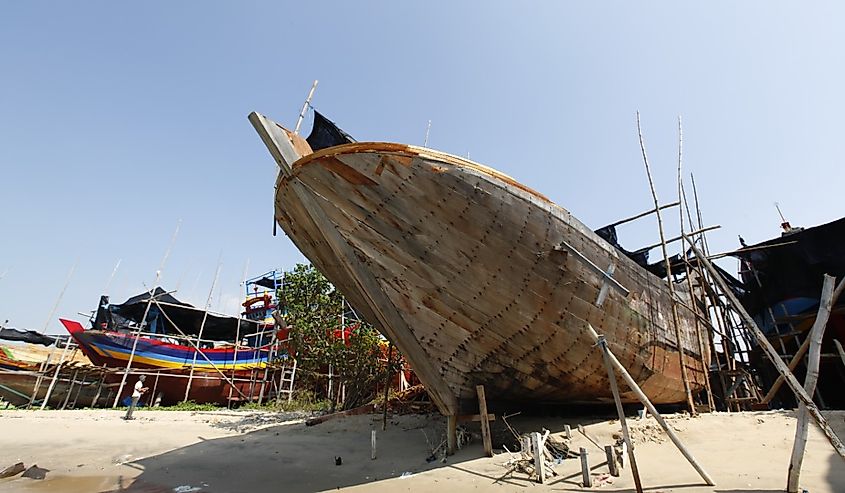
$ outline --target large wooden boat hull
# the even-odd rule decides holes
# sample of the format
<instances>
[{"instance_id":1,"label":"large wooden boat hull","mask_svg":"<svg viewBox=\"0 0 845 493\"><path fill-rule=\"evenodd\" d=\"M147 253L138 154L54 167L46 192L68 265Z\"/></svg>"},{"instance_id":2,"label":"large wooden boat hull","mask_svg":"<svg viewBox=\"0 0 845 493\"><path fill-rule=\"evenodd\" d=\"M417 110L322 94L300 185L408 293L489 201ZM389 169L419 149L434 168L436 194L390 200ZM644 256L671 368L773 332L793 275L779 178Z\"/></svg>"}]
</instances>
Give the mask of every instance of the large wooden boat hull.
<instances>
[{"instance_id":1,"label":"large wooden boat hull","mask_svg":"<svg viewBox=\"0 0 845 493\"><path fill-rule=\"evenodd\" d=\"M670 294L665 282L640 267L547 198L492 169L458 157L408 145L381 143L352 143L312 152L305 141L255 112L249 118L282 168L276 187L275 219L297 246L381 332L400 348L443 413L474 412L475 385L484 384L488 398L540 402L597 402L612 398L601 356L583 329L589 323L608 339L610 347L654 403L677 403L685 398L678 350L682 349L693 392L704 385L701 345L693 313L679 308L680 342L675 336Z\"/></svg>"}]
</instances>

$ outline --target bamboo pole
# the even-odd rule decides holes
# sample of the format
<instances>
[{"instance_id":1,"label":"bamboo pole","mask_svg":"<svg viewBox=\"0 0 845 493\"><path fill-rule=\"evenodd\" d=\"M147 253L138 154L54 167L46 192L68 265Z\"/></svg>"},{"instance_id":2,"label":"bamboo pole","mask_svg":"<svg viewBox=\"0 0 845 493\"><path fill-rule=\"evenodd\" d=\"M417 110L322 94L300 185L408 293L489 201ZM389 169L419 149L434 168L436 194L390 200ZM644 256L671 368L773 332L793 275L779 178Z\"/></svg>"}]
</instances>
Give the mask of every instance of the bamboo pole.
<instances>
[{"instance_id":1,"label":"bamboo pole","mask_svg":"<svg viewBox=\"0 0 845 493\"><path fill-rule=\"evenodd\" d=\"M654 204L657 219L662 251L666 268L666 279L672 301L672 315L680 365L680 370L685 392L686 399L690 414L694 416L696 412L692 397L691 389L685 363L683 343L681 337L680 320L677 310L676 298L669 257L667 252L662 217L659 208L659 203L652 177L643 139L640 120L640 115L637 111L637 126L640 146Z\"/></svg>"},{"instance_id":2,"label":"bamboo pole","mask_svg":"<svg viewBox=\"0 0 845 493\"><path fill-rule=\"evenodd\" d=\"M112 407L115 408L119 402L120 396L125 385L134 357L142 326L145 322L152 302L155 297L154 292L161 278L161 274L164 267L177 238L180 230L182 220L179 219L173 235L160 263L159 267L156 271L153 286L149 293L150 299L147 304L143 317L137 331L130 356L119 387Z\"/></svg>"},{"instance_id":3,"label":"bamboo pole","mask_svg":"<svg viewBox=\"0 0 845 493\"><path fill-rule=\"evenodd\" d=\"M143 315L141 321L136 331L135 336L129 358L127 362L127 366L125 367L123 375L113 403L112 408L116 408L119 403L121 394L125 386L127 378L131 368L137 348L143 323L145 323L148 314L151 306L154 301L153 290L149 291L149 298Z\"/></svg>"},{"instance_id":4,"label":"bamboo pole","mask_svg":"<svg viewBox=\"0 0 845 493\"><path fill-rule=\"evenodd\" d=\"M819 374L820 351L823 337L829 317L832 305L832 298L834 286L834 278L825 273L818 314L808 337L811 341L804 390L811 396L814 392ZM797 417L797 423L795 436L788 473L787 493L797 493L801 467L802 466L808 435L808 421L807 406L803 403L799 403Z\"/></svg>"},{"instance_id":5,"label":"bamboo pole","mask_svg":"<svg viewBox=\"0 0 845 493\"><path fill-rule=\"evenodd\" d=\"M212 367L225 381L231 385L233 385L232 381L218 368L216 364L209 359L199 348L199 347L190 340L187 341L190 343L200 356L202 356ZM153 300L159 308L162 314L173 326L179 333L186 337L186 335L167 315L154 298ZM235 388L242 397L246 397L240 390ZM203 377L204 379L207 377Z\"/></svg>"},{"instance_id":6,"label":"bamboo pole","mask_svg":"<svg viewBox=\"0 0 845 493\"><path fill-rule=\"evenodd\" d=\"M218 258L218 263L213 281L209 293L205 307L206 308L197 336L197 346L199 345L208 317L208 310L210 307L214 289L218 279L221 266L220 258ZM197 355L198 350L194 354L190 369L189 378L187 384L183 401L188 401L188 398L192 384L195 367L197 360Z\"/></svg>"},{"instance_id":7,"label":"bamboo pole","mask_svg":"<svg viewBox=\"0 0 845 493\"><path fill-rule=\"evenodd\" d=\"M695 323L696 338L698 343L701 364L704 377L705 390L707 398L708 410L712 412L715 408L709 379L709 361L705 361L705 353L704 346L701 335L701 324L696 316ZM679 137L678 150L678 166L677 170L678 182L678 203L687 203L683 185L682 165L683 161L683 131L681 118L679 115L678 120L678 133ZM686 240L682 239L682 247L685 275L689 292L694 305L695 296L691 278L691 271L687 257ZM684 238L684 207L679 207L679 231L682 237ZM686 210L689 215L688 206ZM690 220L690 228L692 224Z\"/></svg>"},{"instance_id":8,"label":"bamboo pole","mask_svg":"<svg viewBox=\"0 0 845 493\"><path fill-rule=\"evenodd\" d=\"M56 366L51 382L48 387L47 391L43 400L40 407L40 410L44 410L53 391L61 368L63 363L68 349L70 345L70 341L67 341L60 357L60 361Z\"/></svg>"},{"instance_id":9,"label":"bamboo pole","mask_svg":"<svg viewBox=\"0 0 845 493\"><path fill-rule=\"evenodd\" d=\"M639 474L634 452L634 446L631 440L624 410L622 404L612 363L609 355L610 353L604 335L598 336L598 344L602 351L603 360L607 371L611 389L614 399L623 434L624 443L627 445L631 466L632 473L637 493L643 493L642 483ZM608 455L608 462L612 472L614 467L610 464L613 459L612 455Z\"/></svg>"},{"instance_id":10,"label":"bamboo pole","mask_svg":"<svg viewBox=\"0 0 845 493\"><path fill-rule=\"evenodd\" d=\"M298 134L306 112L318 84L318 80L314 80L314 81L307 97L304 103L297 120L293 134Z\"/></svg>"},{"instance_id":11,"label":"bamboo pole","mask_svg":"<svg viewBox=\"0 0 845 493\"><path fill-rule=\"evenodd\" d=\"M71 376L67 392L64 400L61 407L62 410L66 409L68 403L78 374L79 370L80 369L76 368L72 376ZM81 391L81 384L80 389Z\"/></svg>"},{"instance_id":12,"label":"bamboo pole","mask_svg":"<svg viewBox=\"0 0 845 493\"><path fill-rule=\"evenodd\" d=\"M845 446L832 430L826 420L819 411L808 394L799 383L751 317L730 290L729 286L710 262L693 244L692 247L693 251L710 273L719 286L734 306L766 355L781 374L785 377L786 381L795 394L797 398L807 406L808 411L817 423L838 454L845 460Z\"/></svg>"},{"instance_id":13,"label":"bamboo pole","mask_svg":"<svg viewBox=\"0 0 845 493\"><path fill-rule=\"evenodd\" d=\"M43 377L46 371L48 363L52 358L54 352L58 345L58 338L50 350L46 359L41 363L38 377L36 379L36 383L34 387L33 393L27 406L29 410L33 405L41 385L43 381ZM50 322L53 318L57 310L75 271L76 265L76 261L72 266L65 281L65 283L52 309L45 322L42 333L46 333Z\"/></svg>"},{"instance_id":14,"label":"bamboo pole","mask_svg":"<svg viewBox=\"0 0 845 493\"><path fill-rule=\"evenodd\" d=\"M649 215L655 213L656 209L652 208L652 209L635 215L627 218L622 219L607 225L599 229L609 228L621 225ZM675 202L666 204L659 207L660 210L680 205L680 202Z\"/></svg>"},{"instance_id":15,"label":"bamboo pole","mask_svg":"<svg viewBox=\"0 0 845 493\"><path fill-rule=\"evenodd\" d=\"M241 313L239 312L236 323L236 333L232 366L232 374L231 378L233 382L235 381L236 373L238 349L240 343L240 339ZM246 286L246 280L248 269L249 269L250 259L248 258L245 263L242 275L242 280L240 285L244 287L246 294L247 299L248 297L248 290ZM233 388L230 384L227 402L227 408L231 408L232 402Z\"/></svg>"},{"instance_id":16,"label":"bamboo pole","mask_svg":"<svg viewBox=\"0 0 845 493\"><path fill-rule=\"evenodd\" d=\"M683 444L672 429L668 425L663 418L631 376L611 351L607 348L605 353L613 367L617 370L638 399L648 410L654 418L667 434L671 440L702 478L708 486L716 486L711 478ZM587 324L587 332L592 339L594 343L599 343L599 336L591 325Z\"/></svg>"},{"instance_id":17,"label":"bamboo pole","mask_svg":"<svg viewBox=\"0 0 845 493\"><path fill-rule=\"evenodd\" d=\"M833 341L839 355L842 361L843 365L845 365L845 350L841 344L838 340L834 339Z\"/></svg>"}]
</instances>

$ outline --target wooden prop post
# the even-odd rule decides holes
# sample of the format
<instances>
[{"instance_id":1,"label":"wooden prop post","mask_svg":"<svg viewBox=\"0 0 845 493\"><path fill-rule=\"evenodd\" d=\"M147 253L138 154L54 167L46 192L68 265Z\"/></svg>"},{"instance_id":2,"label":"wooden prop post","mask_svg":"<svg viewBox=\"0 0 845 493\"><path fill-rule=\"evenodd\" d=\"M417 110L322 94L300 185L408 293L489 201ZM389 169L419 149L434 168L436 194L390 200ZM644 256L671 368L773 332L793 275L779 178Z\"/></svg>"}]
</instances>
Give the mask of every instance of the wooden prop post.
<instances>
[{"instance_id":1,"label":"wooden prop post","mask_svg":"<svg viewBox=\"0 0 845 493\"><path fill-rule=\"evenodd\" d=\"M645 407L667 434L671 440L702 478L710 487L715 485L712 479L682 443L673 430L668 425L648 398L624 367L618 360L608 347L605 353L614 369L619 372L623 379L638 399ZM599 336L591 325L587 323L587 332L592 339L597 345L599 342Z\"/></svg>"},{"instance_id":2,"label":"wooden prop post","mask_svg":"<svg viewBox=\"0 0 845 493\"><path fill-rule=\"evenodd\" d=\"M580 459L582 474L582 479L583 487L592 487L592 484L587 450L583 446L579 450Z\"/></svg>"},{"instance_id":3,"label":"wooden prop post","mask_svg":"<svg viewBox=\"0 0 845 493\"><path fill-rule=\"evenodd\" d=\"M810 396L798 382L796 378L781 359L777 352L730 289L726 282L708 259L693 244L689 244L701 263L708 271L728 299L736 309L766 355L781 375L785 377L787 383L795 394L796 398L806 405L808 413L817 423L838 454L845 460L845 446L832 430L826 420L821 414Z\"/></svg>"},{"instance_id":4,"label":"wooden prop post","mask_svg":"<svg viewBox=\"0 0 845 493\"><path fill-rule=\"evenodd\" d=\"M804 390L811 396L814 392L819 374L819 365L821 344L832 306L832 298L834 286L834 278L825 273L818 314L808 337L811 341ZM808 436L808 421L807 406L803 403L799 403L795 438L788 472L787 493L797 493L801 467L803 462L805 448Z\"/></svg>"},{"instance_id":5,"label":"wooden prop post","mask_svg":"<svg viewBox=\"0 0 845 493\"><path fill-rule=\"evenodd\" d=\"M606 367L610 384L622 430L624 443L625 443L630 459L632 473L637 493L643 493L642 485L635 458L633 442L631 441L626 419L619 392L617 383L610 356L610 352L604 337L600 335L598 338L598 344L602 351L603 360ZM619 476L618 469L614 475L614 471L616 465L612 454L607 453L610 470L612 476Z\"/></svg>"},{"instance_id":6,"label":"wooden prop post","mask_svg":"<svg viewBox=\"0 0 845 493\"><path fill-rule=\"evenodd\" d=\"M457 414L450 414L447 418L447 454L452 455L456 452L457 446Z\"/></svg>"},{"instance_id":7,"label":"wooden prop post","mask_svg":"<svg viewBox=\"0 0 845 493\"><path fill-rule=\"evenodd\" d=\"M481 422L481 431L485 455L488 457L493 457L492 446L492 440L490 430L489 419L484 388L483 384L476 387L478 397Z\"/></svg>"},{"instance_id":8,"label":"wooden prop post","mask_svg":"<svg viewBox=\"0 0 845 493\"><path fill-rule=\"evenodd\" d=\"M610 475L616 477L620 476L618 465L612 445L605 445L605 453L609 471ZM638 492L642 490L638 490Z\"/></svg>"}]
</instances>

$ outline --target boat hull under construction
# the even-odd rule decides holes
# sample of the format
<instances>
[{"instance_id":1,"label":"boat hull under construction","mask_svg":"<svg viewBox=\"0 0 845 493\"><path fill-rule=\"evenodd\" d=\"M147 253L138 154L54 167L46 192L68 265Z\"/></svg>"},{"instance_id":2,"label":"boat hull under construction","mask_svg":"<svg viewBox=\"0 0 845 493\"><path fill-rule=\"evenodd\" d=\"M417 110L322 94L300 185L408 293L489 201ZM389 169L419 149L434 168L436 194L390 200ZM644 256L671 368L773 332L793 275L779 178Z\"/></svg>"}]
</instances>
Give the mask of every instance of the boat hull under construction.
<instances>
[{"instance_id":1,"label":"boat hull under construction","mask_svg":"<svg viewBox=\"0 0 845 493\"><path fill-rule=\"evenodd\" d=\"M654 403L677 403L686 399L678 349L682 349L692 392L699 390L707 377L701 361L710 360L690 309L677 308L681 341L676 340L670 293L665 282L633 262L549 199L495 170L458 157L415 146L386 143L346 143L313 151L307 141L255 112L249 118L281 168L276 186L275 219L296 245L349 299L355 307L402 351L444 415L475 411L476 385L484 385L487 399L590 404L613 399L604 365L585 328L588 323L605 336L611 349ZM634 402L634 395L623 392L623 400Z\"/></svg>"}]
</instances>

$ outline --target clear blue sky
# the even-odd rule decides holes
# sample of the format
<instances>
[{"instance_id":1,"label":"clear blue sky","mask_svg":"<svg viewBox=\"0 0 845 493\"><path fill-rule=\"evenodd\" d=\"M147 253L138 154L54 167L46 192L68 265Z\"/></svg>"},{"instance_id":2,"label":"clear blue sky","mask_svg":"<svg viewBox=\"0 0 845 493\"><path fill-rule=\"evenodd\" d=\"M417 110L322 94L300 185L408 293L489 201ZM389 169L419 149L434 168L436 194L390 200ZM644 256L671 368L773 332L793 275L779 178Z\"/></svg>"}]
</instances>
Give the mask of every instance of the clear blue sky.
<instances>
[{"instance_id":1,"label":"clear blue sky","mask_svg":"<svg viewBox=\"0 0 845 493\"><path fill-rule=\"evenodd\" d=\"M685 169L695 173L706 223L724 226L709 237L713 251L735 248L739 233L750 243L777 235L779 221L773 203L777 200L793 225L816 225L842 216L845 85L845 18L842 3L728 2L691 6L674 2L382 2L4 2L0 10L0 316L13 326L42 330L72 265L77 267L56 315L69 317L94 308L118 259L123 259L108 293L118 302L150 285L179 219L181 230L162 274L164 287L189 302L204 305L219 258L223 264L212 307L234 313L241 293L238 285L248 260L250 275L305 260L287 238L272 236L274 164L245 117L255 109L291 126L313 79L321 80L313 104L358 139L423 143L427 121L433 121L429 145L498 168L555 200L592 228L649 208L651 202L637 141L634 112L642 112L646 141L661 200L668 203L676 196L677 116L683 115ZM621 229L622 242L630 250L657 240L656 224L647 221ZM62 331L54 316L47 331ZM674 211L667 227L676 232Z\"/></svg>"}]
</instances>

